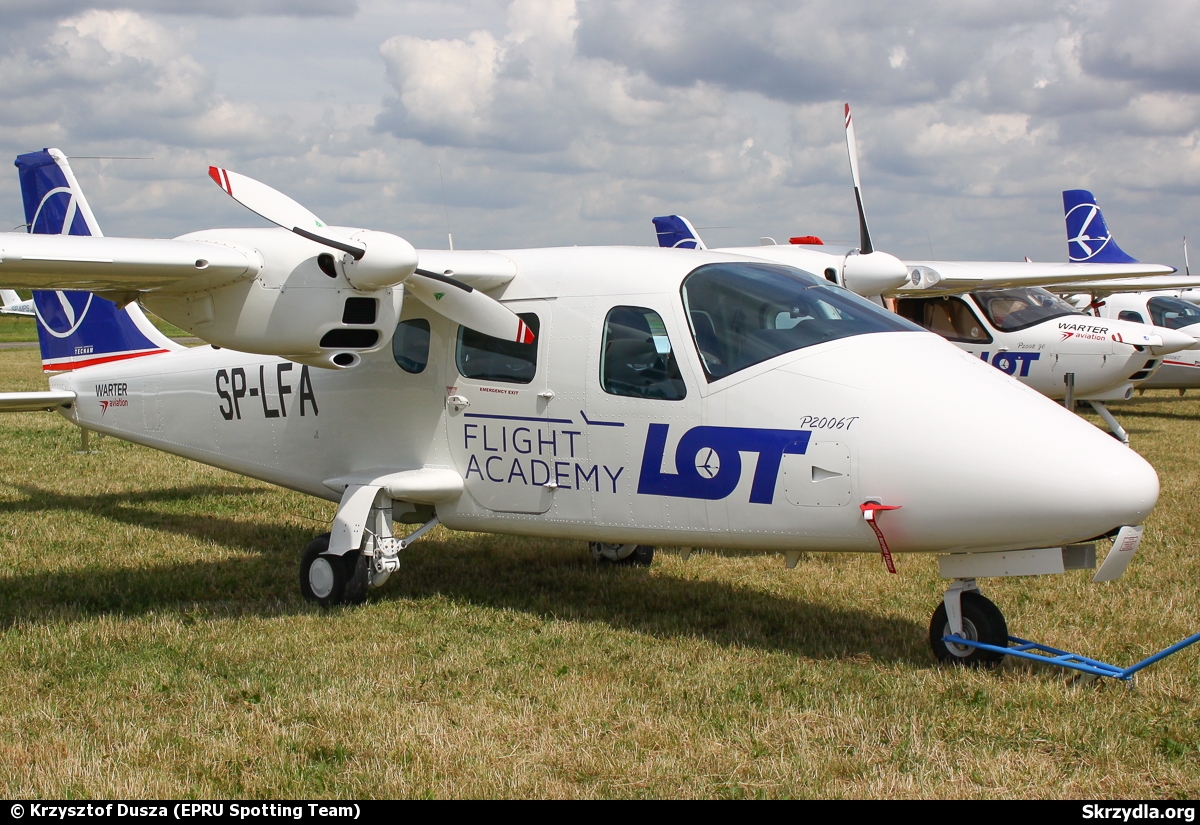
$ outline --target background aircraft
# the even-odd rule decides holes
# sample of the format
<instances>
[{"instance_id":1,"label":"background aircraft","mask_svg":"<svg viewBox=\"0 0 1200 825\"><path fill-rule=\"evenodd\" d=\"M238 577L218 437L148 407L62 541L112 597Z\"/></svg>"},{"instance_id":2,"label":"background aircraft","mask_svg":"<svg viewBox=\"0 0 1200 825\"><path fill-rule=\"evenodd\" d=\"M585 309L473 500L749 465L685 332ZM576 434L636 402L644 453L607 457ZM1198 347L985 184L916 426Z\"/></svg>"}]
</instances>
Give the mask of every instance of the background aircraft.
<instances>
[{"instance_id":1,"label":"background aircraft","mask_svg":"<svg viewBox=\"0 0 1200 825\"><path fill-rule=\"evenodd\" d=\"M1002 654L943 641L948 634L1007 645L1004 615L978 591L977 576L1040 574L1096 565L1092 539L1117 536L1095 579L1113 579L1127 567L1159 490L1151 465L1068 412L937 337L818 277L744 256L701 250L576 248L454 253L418 251L392 235L327 225L282 194L226 170L212 169L221 189L287 229L215 229L165 241L89 237L87 224L30 225L44 234L0 235L0 278L11 286L52 290L88 287L125 302L111 311L127 315L138 297L167 319L215 345L153 353L112 345L110 318L84 303L61 340L107 359L52 376L50 392L0 394L0 410L53 409L80 426L339 502L332 531L304 549L299 580L305 597L327 604L357 602L401 566L401 554L438 522L455 529L588 540L598 560L646 562L654 545L721 547L782 554L792 566L806 550L880 553L891 571L894 553L938 552L944 577L954 580L930 621L930 643L939 660L972 664L996 661ZM29 203L40 209L67 161L59 153L19 161ZM956 445L954 460L910 435L913 421L938 421L939 440ZM404 539L392 534L395 520L423 525ZM995 437L1016 425L1023 437L998 446Z\"/></svg>"}]
</instances>

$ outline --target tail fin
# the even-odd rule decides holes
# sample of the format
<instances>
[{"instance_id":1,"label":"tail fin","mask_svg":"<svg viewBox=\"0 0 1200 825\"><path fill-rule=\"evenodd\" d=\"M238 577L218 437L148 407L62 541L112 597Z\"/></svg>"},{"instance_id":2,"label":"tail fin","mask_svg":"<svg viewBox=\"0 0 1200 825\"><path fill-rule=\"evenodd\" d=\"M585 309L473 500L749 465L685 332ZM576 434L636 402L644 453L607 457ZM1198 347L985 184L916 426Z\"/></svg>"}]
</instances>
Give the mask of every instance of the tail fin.
<instances>
[{"instance_id":1,"label":"tail fin","mask_svg":"<svg viewBox=\"0 0 1200 825\"><path fill-rule=\"evenodd\" d=\"M668 216L654 217L652 221L656 229L659 246L666 248L708 249L692 225L686 218L676 215Z\"/></svg>"},{"instance_id":2,"label":"tail fin","mask_svg":"<svg viewBox=\"0 0 1200 825\"><path fill-rule=\"evenodd\" d=\"M1063 190L1063 200L1070 262L1109 263L1138 263L1136 259L1121 250L1113 238L1092 192L1081 190Z\"/></svg>"},{"instance_id":3,"label":"tail fin","mask_svg":"<svg viewBox=\"0 0 1200 825\"><path fill-rule=\"evenodd\" d=\"M44 371L64 371L97 364L159 353L183 348L158 331L135 303L121 309L112 302L88 292L34 291L33 308L38 320L38 331ZM19 174L28 232L38 234L103 235L64 154L55 148L18 156L15 162Z\"/></svg>"}]
</instances>

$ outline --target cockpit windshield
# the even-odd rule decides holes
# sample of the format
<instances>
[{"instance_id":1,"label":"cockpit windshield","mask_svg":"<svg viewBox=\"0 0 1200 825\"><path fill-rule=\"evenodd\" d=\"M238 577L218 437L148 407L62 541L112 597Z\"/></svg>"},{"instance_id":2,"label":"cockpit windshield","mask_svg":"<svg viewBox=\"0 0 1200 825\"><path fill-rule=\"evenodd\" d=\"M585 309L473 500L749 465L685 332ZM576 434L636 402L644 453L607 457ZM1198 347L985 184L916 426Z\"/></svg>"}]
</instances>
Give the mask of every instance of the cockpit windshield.
<instances>
[{"instance_id":1,"label":"cockpit windshield","mask_svg":"<svg viewBox=\"0 0 1200 825\"><path fill-rule=\"evenodd\" d=\"M845 290L805 272L786 266L752 263L723 263L700 266L685 278L681 291L692 334L710 382L781 354L824 342L867 333L897 331L923 331L917 326Z\"/></svg>"},{"instance_id":2,"label":"cockpit windshield","mask_svg":"<svg viewBox=\"0 0 1200 825\"><path fill-rule=\"evenodd\" d=\"M1156 296L1149 299L1148 308L1154 325L1175 329L1179 329L1196 324L1200 324L1200 307L1181 299L1164 296Z\"/></svg>"},{"instance_id":3,"label":"cockpit windshield","mask_svg":"<svg viewBox=\"0 0 1200 825\"><path fill-rule=\"evenodd\" d=\"M991 324L997 329L1003 331L1019 330L1056 317L1083 314L1075 307L1044 289L1035 287L1017 288L976 292L971 294Z\"/></svg>"}]
</instances>

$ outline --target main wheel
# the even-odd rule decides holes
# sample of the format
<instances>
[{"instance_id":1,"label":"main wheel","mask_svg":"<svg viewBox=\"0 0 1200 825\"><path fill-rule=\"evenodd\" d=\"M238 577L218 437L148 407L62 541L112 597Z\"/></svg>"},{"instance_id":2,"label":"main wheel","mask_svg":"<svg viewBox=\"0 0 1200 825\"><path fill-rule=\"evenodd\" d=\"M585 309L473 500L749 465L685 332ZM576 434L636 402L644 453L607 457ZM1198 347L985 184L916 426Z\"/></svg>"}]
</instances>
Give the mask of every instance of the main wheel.
<instances>
[{"instance_id":1,"label":"main wheel","mask_svg":"<svg viewBox=\"0 0 1200 825\"><path fill-rule=\"evenodd\" d=\"M604 565L651 566L654 554L654 547L645 545L603 543L598 542L590 542L589 546L593 559L598 563Z\"/></svg>"},{"instance_id":2,"label":"main wheel","mask_svg":"<svg viewBox=\"0 0 1200 825\"><path fill-rule=\"evenodd\" d=\"M365 600L366 560L360 552L348 553L343 556L327 554L330 534L326 533L315 538L306 547L302 557L299 576L302 596L307 600L316 602L325 607L348 603L355 604Z\"/></svg>"},{"instance_id":3,"label":"main wheel","mask_svg":"<svg viewBox=\"0 0 1200 825\"><path fill-rule=\"evenodd\" d=\"M1000 647L1008 647L1008 632L1004 617L995 604L978 592L966 591L961 594L961 607L963 618L963 638ZM944 602L939 604L931 620L929 635L930 645L938 662L973 667L993 667L1003 658L1004 654L964 645L943 642L944 637L952 634Z\"/></svg>"}]
</instances>

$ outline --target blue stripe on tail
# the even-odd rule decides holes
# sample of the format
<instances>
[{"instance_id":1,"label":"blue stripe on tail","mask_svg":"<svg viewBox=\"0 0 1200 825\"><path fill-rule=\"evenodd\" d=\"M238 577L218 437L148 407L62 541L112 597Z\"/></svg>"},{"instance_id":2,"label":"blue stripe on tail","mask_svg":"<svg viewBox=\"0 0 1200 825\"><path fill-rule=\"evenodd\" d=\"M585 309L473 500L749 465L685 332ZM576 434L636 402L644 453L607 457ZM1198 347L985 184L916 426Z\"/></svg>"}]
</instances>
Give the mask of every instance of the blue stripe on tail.
<instances>
[{"instance_id":1,"label":"blue stripe on tail","mask_svg":"<svg viewBox=\"0 0 1200 825\"><path fill-rule=\"evenodd\" d=\"M120 309L112 302L88 292L36 290L33 296L44 371L64 371L91 365L158 353L180 348L156 330L136 305ZM18 156L15 162L19 175L28 231L35 234L102 235L99 227L64 155L54 148Z\"/></svg>"},{"instance_id":2,"label":"blue stripe on tail","mask_svg":"<svg viewBox=\"0 0 1200 825\"><path fill-rule=\"evenodd\" d=\"M1105 263L1138 263L1136 259L1121 250L1113 238L1092 192L1081 190L1063 190L1063 200L1068 243L1069 261L1074 262Z\"/></svg>"}]
</instances>

